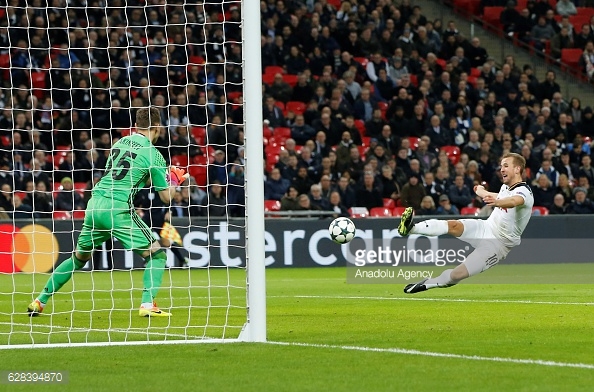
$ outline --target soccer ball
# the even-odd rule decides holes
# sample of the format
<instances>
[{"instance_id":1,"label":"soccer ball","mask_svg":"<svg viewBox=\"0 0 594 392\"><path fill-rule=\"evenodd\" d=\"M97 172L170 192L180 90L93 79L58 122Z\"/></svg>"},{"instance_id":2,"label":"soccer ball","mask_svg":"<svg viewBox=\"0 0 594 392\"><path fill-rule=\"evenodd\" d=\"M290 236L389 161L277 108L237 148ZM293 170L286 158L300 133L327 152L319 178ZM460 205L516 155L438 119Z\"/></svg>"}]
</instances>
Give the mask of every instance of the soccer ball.
<instances>
[{"instance_id":1,"label":"soccer ball","mask_svg":"<svg viewBox=\"0 0 594 392\"><path fill-rule=\"evenodd\" d=\"M349 219L345 217L340 217L333 220L329 226L329 230L330 236L333 241L338 244L345 244L349 242L354 238L356 229L354 223Z\"/></svg>"}]
</instances>

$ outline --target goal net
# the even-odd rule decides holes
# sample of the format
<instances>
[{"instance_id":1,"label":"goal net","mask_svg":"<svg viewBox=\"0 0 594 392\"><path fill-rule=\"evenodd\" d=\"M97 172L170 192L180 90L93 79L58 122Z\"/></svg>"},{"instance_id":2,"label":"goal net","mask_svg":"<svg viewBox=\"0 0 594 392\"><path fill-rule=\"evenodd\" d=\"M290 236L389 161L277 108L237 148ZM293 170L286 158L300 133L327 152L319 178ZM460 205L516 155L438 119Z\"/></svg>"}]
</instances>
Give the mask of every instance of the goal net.
<instances>
[{"instance_id":1,"label":"goal net","mask_svg":"<svg viewBox=\"0 0 594 392\"><path fill-rule=\"evenodd\" d=\"M244 128L242 1L108 0L35 0L9 3L0 9L0 129L1 135L0 190L0 348L35 345L74 344L125 344L129 342L190 342L218 339L251 339L244 333L250 319L247 272L249 263L246 209L246 164L250 150ZM147 106L157 107L161 116L161 132L155 145L169 164L185 168L192 177L174 196L171 208L162 203L150 180L131 200L134 218L147 224L166 249L167 259L162 285L155 300L160 309L173 313L171 317L139 317L145 261L117 240L110 240L94 251L92 259L48 301L39 317L28 317L27 306L43 290L53 270L72 255L93 188L106 172L113 143L135 132L136 110ZM252 204L256 206L260 193L253 192ZM258 222L258 208L251 222Z\"/></svg>"}]
</instances>

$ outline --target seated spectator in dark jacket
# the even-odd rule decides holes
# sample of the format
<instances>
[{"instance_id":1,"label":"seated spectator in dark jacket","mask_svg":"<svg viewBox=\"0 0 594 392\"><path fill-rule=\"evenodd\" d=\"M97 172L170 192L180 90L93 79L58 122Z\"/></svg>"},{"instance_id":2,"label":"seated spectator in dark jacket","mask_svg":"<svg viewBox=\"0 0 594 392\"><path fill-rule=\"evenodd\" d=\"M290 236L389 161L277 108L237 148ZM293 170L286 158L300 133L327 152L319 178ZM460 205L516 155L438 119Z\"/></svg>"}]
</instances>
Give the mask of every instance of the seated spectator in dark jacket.
<instances>
[{"instance_id":1,"label":"seated spectator in dark jacket","mask_svg":"<svg viewBox=\"0 0 594 392\"><path fill-rule=\"evenodd\" d=\"M319 207L320 210L329 211L330 209L330 204L328 200L322 194L321 186L319 184L315 184L311 186L309 195L311 204L315 206Z\"/></svg>"},{"instance_id":2,"label":"seated spectator in dark jacket","mask_svg":"<svg viewBox=\"0 0 594 392\"><path fill-rule=\"evenodd\" d=\"M365 207L369 210L375 207L383 207L383 201L381 193L374 185L375 178L373 172L365 172L364 174L363 183L360 188L356 192L356 207Z\"/></svg>"},{"instance_id":3,"label":"seated spectator in dark jacket","mask_svg":"<svg viewBox=\"0 0 594 392\"><path fill-rule=\"evenodd\" d=\"M581 187L577 187L574 191L575 201L570 204L567 208L567 214L594 214L594 205L591 200L586 198L586 189Z\"/></svg>"},{"instance_id":4,"label":"seated spectator in dark jacket","mask_svg":"<svg viewBox=\"0 0 594 392\"><path fill-rule=\"evenodd\" d=\"M31 220L33 216L33 210L32 206L23 203L20 196L15 194L12 199L13 203L13 219L24 219Z\"/></svg>"},{"instance_id":5,"label":"seated spectator in dark jacket","mask_svg":"<svg viewBox=\"0 0 594 392\"><path fill-rule=\"evenodd\" d=\"M311 140L316 134L316 132L314 128L306 124L303 115L296 115L294 124L291 127L291 136L295 141L299 145L304 145L307 140Z\"/></svg>"},{"instance_id":6,"label":"seated spectator in dark jacket","mask_svg":"<svg viewBox=\"0 0 594 392\"><path fill-rule=\"evenodd\" d=\"M204 198L201 204L201 210L200 208L201 215L213 217L217 216L222 217L227 216L227 199L223 193L223 189L221 185L218 181L214 181L210 187L210 190Z\"/></svg>"},{"instance_id":7,"label":"seated spectator in dark jacket","mask_svg":"<svg viewBox=\"0 0 594 392\"><path fill-rule=\"evenodd\" d=\"M346 207L342 204L340 194L337 190L330 193L329 204L330 205L329 210L335 213L331 216L334 218L341 217L349 217L350 215Z\"/></svg>"},{"instance_id":8,"label":"seated spectator in dark jacket","mask_svg":"<svg viewBox=\"0 0 594 392\"><path fill-rule=\"evenodd\" d=\"M284 116L282 110L276 104L276 100L271 96L267 96L265 100L265 104L263 107L263 119L269 121L269 126L273 128L279 127L283 127L286 125Z\"/></svg>"},{"instance_id":9,"label":"seated spectator in dark jacket","mask_svg":"<svg viewBox=\"0 0 594 392\"><path fill-rule=\"evenodd\" d=\"M309 176L308 172L307 167L303 166L299 166L298 172L297 173L297 177L292 181L291 185L295 187L298 190L299 194L307 194L310 190L310 189L314 182Z\"/></svg>"},{"instance_id":10,"label":"seated spectator in dark jacket","mask_svg":"<svg viewBox=\"0 0 594 392\"><path fill-rule=\"evenodd\" d=\"M552 186L552 183L546 175L540 175L537 180L536 184L537 186L533 188L534 206L541 206L550 209L553 204L554 199L555 195L555 190Z\"/></svg>"},{"instance_id":11,"label":"seated spectator in dark jacket","mask_svg":"<svg viewBox=\"0 0 594 392\"><path fill-rule=\"evenodd\" d=\"M281 211L287 211L294 210L298 209L298 198L299 194L297 190L294 186L289 186L287 192L281 199L281 208L280 206Z\"/></svg>"},{"instance_id":12,"label":"seated spectator in dark jacket","mask_svg":"<svg viewBox=\"0 0 594 392\"><path fill-rule=\"evenodd\" d=\"M404 185L401 191L401 202L404 207L412 207L416 210L420 208L421 202L426 193L425 189L419 176L414 175L409 177L409 181Z\"/></svg>"},{"instance_id":13,"label":"seated spectator in dark jacket","mask_svg":"<svg viewBox=\"0 0 594 392\"><path fill-rule=\"evenodd\" d=\"M356 205L356 196L355 192L349 182L349 178L342 176L339 180L337 186L335 190L339 193L341 200L342 204L348 209Z\"/></svg>"},{"instance_id":14,"label":"seated spectator in dark jacket","mask_svg":"<svg viewBox=\"0 0 594 392\"><path fill-rule=\"evenodd\" d=\"M416 216L417 215L437 215L437 209L435 208L435 204L432 197L430 196L424 196L421 202L420 207L419 209L415 211Z\"/></svg>"},{"instance_id":15,"label":"seated spectator in dark jacket","mask_svg":"<svg viewBox=\"0 0 594 392\"><path fill-rule=\"evenodd\" d=\"M208 179L211 184L218 180L218 183L223 185L227 183L227 163L225 153L221 150L216 150L215 153L214 162L208 165Z\"/></svg>"},{"instance_id":16,"label":"seated spectator in dark jacket","mask_svg":"<svg viewBox=\"0 0 594 392\"><path fill-rule=\"evenodd\" d=\"M265 200L278 200L280 201L287 191L290 185L290 181L281 177L280 171L278 168L274 168L271 172L269 178L265 182Z\"/></svg>"},{"instance_id":17,"label":"seated spectator in dark jacket","mask_svg":"<svg viewBox=\"0 0 594 392\"><path fill-rule=\"evenodd\" d=\"M321 209L316 205L312 205L309 196L306 194L301 194L298 198L298 205L296 209L298 211L318 211ZM310 215L299 215L299 217L313 217Z\"/></svg>"},{"instance_id":18,"label":"seated spectator in dark jacket","mask_svg":"<svg viewBox=\"0 0 594 392\"><path fill-rule=\"evenodd\" d=\"M56 197L54 205L56 210L68 211L81 210L85 210L85 204L82 196L77 193L74 189L73 183L71 178L66 177L62 179L61 184L63 189L59 191L58 195Z\"/></svg>"},{"instance_id":19,"label":"seated spectator in dark jacket","mask_svg":"<svg viewBox=\"0 0 594 392\"><path fill-rule=\"evenodd\" d=\"M566 210L565 199L563 195L559 193L554 196L553 203L553 204L549 209L549 214L567 214Z\"/></svg>"},{"instance_id":20,"label":"seated spectator in dark jacket","mask_svg":"<svg viewBox=\"0 0 594 392\"><path fill-rule=\"evenodd\" d=\"M426 129L425 135L429 136L431 142L429 147L433 150L438 149L444 146L449 145L454 145L454 135L445 127L441 125L441 119L435 115L430 118L430 127Z\"/></svg>"},{"instance_id":21,"label":"seated spectator in dark jacket","mask_svg":"<svg viewBox=\"0 0 594 392\"><path fill-rule=\"evenodd\" d=\"M453 204L459 209L466 207L472 202L472 196L470 190L464 183L464 177L459 175L455 177L454 184L449 187L448 195Z\"/></svg>"},{"instance_id":22,"label":"seated spectator in dark jacket","mask_svg":"<svg viewBox=\"0 0 594 392\"><path fill-rule=\"evenodd\" d=\"M437 214L440 215L458 215L460 214L458 209L456 206L452 205L447 194L442 194L439 198L439 206L437 209Z\"/></svg>"}]
</instances>

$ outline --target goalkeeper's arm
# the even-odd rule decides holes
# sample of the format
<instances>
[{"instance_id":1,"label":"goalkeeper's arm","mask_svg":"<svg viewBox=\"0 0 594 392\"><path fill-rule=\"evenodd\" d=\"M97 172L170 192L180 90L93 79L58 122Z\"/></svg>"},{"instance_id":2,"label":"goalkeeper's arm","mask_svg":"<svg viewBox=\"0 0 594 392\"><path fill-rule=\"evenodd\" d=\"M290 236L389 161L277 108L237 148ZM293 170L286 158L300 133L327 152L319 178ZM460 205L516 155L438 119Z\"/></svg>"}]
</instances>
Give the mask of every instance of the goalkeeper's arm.
<instances>
[{"instance_id":1,"label":"goalkeeper's arm","mask_svg":"<svg viewBox=\"0 0 594 392\"><path fill-rule=\"evenodd\" d=\"M158 192L160 199L166 204L170 204L176 192L178 187L189 178L189 174L185 173L185 170L172 166L169 171L167 178L169 185L169 187L165 189Z\"/></svg>"}]
</instances>

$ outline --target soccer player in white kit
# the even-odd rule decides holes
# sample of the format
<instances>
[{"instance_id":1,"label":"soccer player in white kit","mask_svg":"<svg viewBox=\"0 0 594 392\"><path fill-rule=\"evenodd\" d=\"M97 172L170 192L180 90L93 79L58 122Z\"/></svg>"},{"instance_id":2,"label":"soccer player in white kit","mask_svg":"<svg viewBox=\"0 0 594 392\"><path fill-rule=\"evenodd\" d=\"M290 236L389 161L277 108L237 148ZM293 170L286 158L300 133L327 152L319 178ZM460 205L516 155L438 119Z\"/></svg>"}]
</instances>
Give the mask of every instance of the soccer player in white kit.
<instances>
[{"instance_id":1,"label":"soccer player in white kit","mask_svg":"<svg viewBox=\"0 0 594 392\"><path fill-rule=\"evenodd\" d=\"M526 164L525 160L521 155L513 153L506 153L501 160L502 186L498 194L486 191L482 185L475 186L475 192L488 205L494 208L488 220L474 219L446 220L429 219L413 225L413 209L409 206L403 214L398 230L399 234L403 236L414 234L429 236L437 236L447 234L457 237L473 246L475 250L468 256L464 262L452 269L446 269L440 276L405 286L404 293L412 294L435 288L443 288L453 286L462 280L485 271L506 257L511 248L520 244L522 234L529 221L534 201L532 192L528 185L522 181L522 174Z\"/></svg>"}]
</instances>

